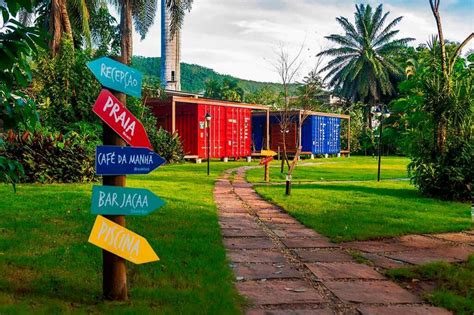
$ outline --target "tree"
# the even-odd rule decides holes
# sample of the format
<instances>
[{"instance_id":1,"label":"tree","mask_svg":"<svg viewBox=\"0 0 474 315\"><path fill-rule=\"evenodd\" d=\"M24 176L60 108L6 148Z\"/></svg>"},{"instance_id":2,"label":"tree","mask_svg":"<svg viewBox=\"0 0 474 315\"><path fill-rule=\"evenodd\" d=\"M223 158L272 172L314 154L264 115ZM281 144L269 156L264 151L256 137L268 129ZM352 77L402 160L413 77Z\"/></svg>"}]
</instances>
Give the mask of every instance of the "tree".
<instances>
[{"instance_id":1,"label":"tree","mask_svg":"<svg viewBox=\"0 0 474 315\"><path fill-rule=\"evenodd\" d=\"M7 0L0 3L0 12L3 19L3 23L0 27L0 53L1 57L0 70L0 134L7 130L32 129L36 124L38 118L34 101L29 97L26 91L31 79L31 72L29 59L37 54L38 47L46 47L43 40L44 36L41 30L35 27L28 27L21 24L15 17L21 9L31 12L33 10L32 1L17 1ZM21 164L17 161L8 159L3 152L3 139L0 137L0 182L7 182L12 183L14 188L15 182L19 181L23 171Z\"/></svg>"},{"instance_id":2,"label":"tree","mask_svg":"<svg viewBox=\"0 0 474 315\"><path fill-rule=\"evenodd\" d=\"M429 0L430 6L436 22L438 33L438 39L440 54L440 58L442 77L439 85L445 90L443 95L447 96L453 92L452 88L455 80L453 74L455 64L463 48L467 45L470 40L474 38L474 33L471 33L461 44L457 46L453 54L449 57L446 49L446 45L443 32L441 19L439 11L440 0ZM436 115L437 115L436 138L436 148L438 153L443 153L445 149L448 120L449 108L449 102L441 102L437 101L438 109Z\"/></svg>"},{"instance_id":3,"label":"tree","mask_svg":"<svg viewBox=\"0 0 474 315\"><path fill-rule=\"evenodd\" d=\"M120 19L121 41L121 57L126 64L130 63L131 58L133 54L132 45L132 23L134 22L135 28L143 40L154 21L158 7L158 0L110 0L119 9L121 17ZM181 28L184 18L185 12L190 10L193 2L193 0L166 0L166 6L171 12L171 19L170 23L172 36Z\"/></svg>"},{"instance_id":4,"label":"tree","mask_svg":"<svg viewBox=\"0 0 474 315\"><path fill-rule=\"evenodd\" d=\"M279 118L279 123L282 134L283 158L281 162L281 174L284 170L284 164L286 163L289 170L292 169L288 160L286 135L295 118L294 113L291 108L290 99L290 86L296 82L296 78L303 64L301 57L304 48L304 44L302 44L296 54L290 57L290 54L284 46L282 42L275 53L275 59L271 63L272 67L279 77L283 88L281 95L284 99L276 104L280 113ZM298 159L297 153L294 158ZM301 146L298 142L297 147ZM294 149L298 152L298 148Z\"/></svg>"},{"instance_id":5,"label":"tree","mask_svg":"<svg viewBox=\"0 0 474 315\"><path fill-rule=\"evenodd\" d=\"M226 78L224 78L222 84L219 81L212 79L206 82L205 87L205 91L204 96L209 98L241 102L244 98L244 91L239 85L237 80Z\"/></svg>"},{"instance_id":6,"label":"tree","mask_svg":"<svg viewBox=\"0 0 474 315\"><path fill-rule=\"evenodd\" d=\"M410 38L393 39L400 32L393 29L402 19L401 15L387 24L386 22L390 12L383 13L383 6L379 5L374 12L370 5L356 5L355 20L353 25L346 17L335 18L345 31L344 35L333 34L325 37L340 47L327 49L317 55L335 57L320 72L328 71L324 79L329 79L329 85L339 92L341 96L355 102L360 101L366 103L365 113L366 129L371 128L370 113L370 108L380 101L394 94L396 83L403 79L403 69L395 62L393 54L414 39Z\"/></svg>"}]
</instances>

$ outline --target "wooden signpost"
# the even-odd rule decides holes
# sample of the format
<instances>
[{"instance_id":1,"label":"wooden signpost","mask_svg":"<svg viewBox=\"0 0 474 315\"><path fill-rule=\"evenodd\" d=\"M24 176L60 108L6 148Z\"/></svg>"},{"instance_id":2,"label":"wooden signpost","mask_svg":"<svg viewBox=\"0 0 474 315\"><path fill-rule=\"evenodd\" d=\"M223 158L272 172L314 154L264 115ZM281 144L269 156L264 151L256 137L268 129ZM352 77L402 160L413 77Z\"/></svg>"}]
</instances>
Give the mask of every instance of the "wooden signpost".
<instances>
[{"instance_id":1,"label":"wooden signpost","mask_svg":"<svg viewBox=\"0 0 474 315\"><path fill-rule=\"evenodd\" d=\"M270 172L269 163L274 160L273 159L274 156L278 154L277 153L271 150L261 150L260 155L265 158L263 158L260 162L260 165L264 165L265 171L264 176L264 180L267 182L271 181L270 180Z\"/></svg>"},{"instance_id":2,"label":"wooden signpost","mask_svg":"<svg viewBox=\"0 0 474 315\"><path fill-rule=\"evenodd\" d=\"M96 172L97 175L113 175L136 174L147 174L165 163L166 161L156 153L147 148L124 147L118 146L96 146L96 156L95 160Z\"/></svg>"},{"instance_id":3,"label":"wooden signpost","mask_svg":"<svg viewBox=\"0 0 474 315\"><path fill-rule=\"evenodd\" d=\"M89 237L89 242L105 250L130 261L136 264L141 264L160 260L145 238L138 235L118 224L100 215L98 215Z\"/></svg>"},{"instance_id":4,"label":"wooden signpost","mask_svg":"<svg viewBox=\"0 0 474 315\"><path fill-rule=\"evenodd\" d=\"M93 186L91 210L92 214L111 215L147 215L164 205L164 201L150 191L146 189L129 188L110 186Z\"/></svg>"},{"instance_id":5,"label":"wooden signpost","mask_svg":"<svg viewBox=\"0 0 474 315\"><path fill-rule=\"evenodd\" d=\"M141 97L142 75L140 72L119 62L107 57L102 57L87 63L87 66L92 72L102 86L109 88L115 91L124 93L139 98Z\"/></svg>"},{"instance_id":6,"label":"wooden signpost","mask_svg":"<svg viewBox=\"0 0 474 315\"><path fill-rule=\"evenodd\" d=\"M112 93L105 89L103 89L99 95L93 107L93 112L98 115L101 119L130 145L136 147L145 147L154 150L149 140L145 130L141 123Z\"/></svg>"},{"instance_id":7,"label":"wooden signpost","mask_svg":"<svg viewBox=\"0 0 474 315\"><path fill-rule=\"evenodd\" d=\"M92 213L103 214L105 216L98 215L89 238L89 242L103 249L103 294L106 299L115 300L128 300L128 294L125 259L137 264L160 260L147 241L142 237L125 228L125 215L145 215L162 206L164 202L148 190L125 188L126 180L125 174L147 174L164 162L160 157L152 152L153 148L142 124L131 112L126 109L126 94L137 97L141 97L142 74L120 62L109 58L103 57L86 64L103 86L112 89L113 93L105 89L101 91L93 107L93 111L103 120L103 146L99 146L96 150L96 162L97 174L103 175L103 186L97 186L93 187ZM136 148L125 148L126 143Z\"/></svg>"}]
</instances>

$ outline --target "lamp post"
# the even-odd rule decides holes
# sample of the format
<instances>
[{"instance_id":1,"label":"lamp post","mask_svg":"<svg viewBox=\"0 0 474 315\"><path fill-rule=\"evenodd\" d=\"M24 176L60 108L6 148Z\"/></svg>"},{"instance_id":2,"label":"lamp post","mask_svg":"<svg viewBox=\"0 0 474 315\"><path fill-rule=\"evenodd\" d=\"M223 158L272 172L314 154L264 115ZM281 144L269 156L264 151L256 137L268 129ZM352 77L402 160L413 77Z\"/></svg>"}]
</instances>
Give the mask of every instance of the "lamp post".
<instances>
[{"instance_id":1,"label":"lamp post","mask_svg":"<svg viewBox=\"0 0 474 315\"><path fill-rule=\"evenodd\" d=\"M389 118L391 114L387 107L383 104L378 105L371 108L371 112L375 117L380 118L379 133L378 154L378 166L377 181L380 181L381 174L381 170L382 142L382 136L384 119Z\"/></svg>"},{"instance_id":2,"label":"lamp post","mask_svg":"<svg viewBox=\"0 0 474 315\"><path fill-rule=\"evenodd\" d=\"M210 113L206 113L205 117L206 121L207 133L207 174L209 177L210 173L210 124L212 116L211 117Z\"/></svg>"}]
</instances>

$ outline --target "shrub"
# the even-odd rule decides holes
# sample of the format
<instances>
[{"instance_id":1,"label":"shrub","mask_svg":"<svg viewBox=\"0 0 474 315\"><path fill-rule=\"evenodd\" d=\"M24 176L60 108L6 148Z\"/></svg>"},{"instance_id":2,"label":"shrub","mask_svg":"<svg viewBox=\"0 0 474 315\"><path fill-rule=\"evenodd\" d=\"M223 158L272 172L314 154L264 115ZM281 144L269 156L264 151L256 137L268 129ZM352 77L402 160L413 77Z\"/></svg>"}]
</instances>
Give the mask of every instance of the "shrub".
<instances>
[{"instance_id":1,"label":"shrub","mask_svg":"<svg viewBox=\"0 0 474 315\"><path fill-rule=\"evenodd\" d=\"M48 133L36 132L32 133L28 131L18 134L10 130L6 136L4 150L0 154L7 159L18 161L22 166L24 170L24 176L19 180L22 182L35 182L48 183L59 182L63 183L82 182L86 182L94 180L95 176L94 163L94 154L83 144L88 140L81 137L77 134L71 134L66 137L59 133Z\"/></svg>"},{"instance_id":2,"label":"shrub","mask_svg":"<svg viewBox=\"0 0 474 315\"><path fill-rule=\"evenodd\" d=\"M157 153L162 157L169 163L183 162L184 158L184 151L179 137L177 133L172 134L165 130L160 127L158 130L156 128L152 130L149 136L156 153Z\"/></svg>"}]
</instances>

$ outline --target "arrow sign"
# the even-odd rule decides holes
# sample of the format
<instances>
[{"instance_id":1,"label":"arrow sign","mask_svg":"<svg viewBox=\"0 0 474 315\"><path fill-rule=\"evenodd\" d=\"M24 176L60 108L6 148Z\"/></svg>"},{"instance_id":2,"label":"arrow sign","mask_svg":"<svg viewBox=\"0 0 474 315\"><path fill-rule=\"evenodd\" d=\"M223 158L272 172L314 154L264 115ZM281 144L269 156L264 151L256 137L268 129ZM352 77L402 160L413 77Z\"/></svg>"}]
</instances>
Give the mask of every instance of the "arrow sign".
<instances>
[{"instance_id":1,"label":"arrow sign","mask_svg":"<svg viewBox=\"0 0 474 315\"><path fill-rule=\"evenodd\" d=\"M107 57L103 57L87 63L87 66L98 80L102 86L109 88L116 91L125 93L131 96L141 97L142 78L142 74L136 70Z\"/></svg>"},{"instance_id":2,"label":"arrow sign","mask_svg":"<svg viewBox=\"0 0 474 315\"><path fill-rule=\"evenodd\" d=\"M114 186L93 186L91 210L92 214L113 215L146 215L161 207L165 204L160 198L148 190L146 189L129 188Z\"/></svg>"},{"instance_id":3,"label":"arrow sign","mask_svg":"<svg viewBox=\"0 0 474 315\"><path fill-rule=\"evenodd\" d=\"M270 150L261 150L260 155L263 156L274 156L278 154L274 151Z\"/></svg>"},{"instance_id":4,"label":"arrow sign","mask_svg":"<svg viewBox=\"0 0 474 315\"><path fill-rule=\"evenodd\" d=\"M97 146L95 159L96 171L96 175L114 175L137 174L147 174L165 163L166 161L156 153L146 148L125 147L119 146Z\"/></svg>"},{"instance_id":5,"label":"arrow sign","mask_svg":"<svg viewBox=\"0 0 474 315\"><path fill-rule=\"evenodd\" d=\"M273 157L271 156L264 158L260 161L260 163L258 164L262 165L270 163L272 160L273 162Z\"/></svg>"},{"instance_id":6,"label":"arrow sign","mask_svg":"<svg viewBox=\"0 0 474 315\"><path fill-rule=\"evenodd\" d=\"M116 255L137 264L141 264L160 260L145 238L99 215L97 217L88 240L91 243Z\"/></svg>"},{"instance_id":7,"label":"arrow sign","mask_svg":"<svg viewBox=\"0 0 474 315\"><path fill-rule=\"evenodd\" d=\"M96 114L131 146L138 147L145 147L154 150L148 138L146 131L140 121L124 106L120 102L110 91L103 89L99 95L93 107L93 112Z\"/></svg>"}]
</instances>

